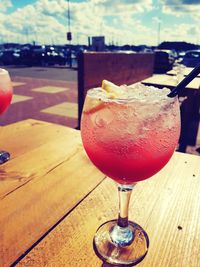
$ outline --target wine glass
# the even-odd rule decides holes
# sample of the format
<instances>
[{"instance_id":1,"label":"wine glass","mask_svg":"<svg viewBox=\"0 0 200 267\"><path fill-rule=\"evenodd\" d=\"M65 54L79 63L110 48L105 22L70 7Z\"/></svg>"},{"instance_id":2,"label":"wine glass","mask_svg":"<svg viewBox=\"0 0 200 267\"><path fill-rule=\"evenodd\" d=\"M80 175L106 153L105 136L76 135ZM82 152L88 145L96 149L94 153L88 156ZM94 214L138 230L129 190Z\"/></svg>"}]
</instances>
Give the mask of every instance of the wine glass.
<instances>
[{"instance_id":1,"label":"wine glass","mask_svg":"<svg viewBox=\"0 0 200 267\"><path fill-rule=\"evenodd\" d=\"M11 101L13 92L12 85L11 81L10 76L7 70L0 68L0 116L6 110L9 105ZM0 164L1 164L9 160L10 156L9 152L2 150L0 152Z\"/></svg>"},{"instance_id":2,"label":"wine glass","mask_svg":"<svg viewBox=\"0 0 200 267\"><path fill-rule=\"evenodd\" d=\"M111 178L117 183L119 195L119 210L118 219L109 221L99 227L94 237L93 246L97 256L105 262L116 265L125 266L136 264L142 260L148 252L149 242L148 236L141 226L134 222L128 220L128 208L132 190L138 181L144 180L152 176L164 167L171 157L177 145L180 131L180 121L179 106L177 97L173 98L166 97L170 90L166 89L162 90L138 84L134 87L126 87L127 92L125 96L118 98L109 98L105 92L100 88L91 89L87 93L84 105L81 121L81 135L84 148L88 156L95 166L106 175Z\"/></svg>"}]
</instances>

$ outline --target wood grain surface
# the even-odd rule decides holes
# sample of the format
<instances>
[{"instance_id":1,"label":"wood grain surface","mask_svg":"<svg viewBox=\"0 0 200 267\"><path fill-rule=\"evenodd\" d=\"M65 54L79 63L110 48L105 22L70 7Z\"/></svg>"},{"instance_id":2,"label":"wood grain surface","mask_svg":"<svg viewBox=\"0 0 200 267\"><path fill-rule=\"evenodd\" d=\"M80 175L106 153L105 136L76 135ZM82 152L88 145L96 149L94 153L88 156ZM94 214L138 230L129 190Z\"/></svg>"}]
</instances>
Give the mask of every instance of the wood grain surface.
<instances>
[{"instance_id":1,"label":"wood grain surface","mask_svg":"<svg viewBox=\"0 0 200 267\"><path fill-rule=\"evenodd\" d=\"M186 77L194 68L190 67L184 67L183 69L183 73ZM171 70L166 73L169 75L176 75L177 73L178 72L174 69ZM200 77L200 74L198 74L197 77Z\"/></svg>"},{"instance_id":2,"label":"wood grain surface","mask_svg":"<svg viewBox=\"0 0 200 267\"><path fill-rule=\"evenodd\" d=\"M0 133L0 139L3 144L3 148L11 153L12 157L6 164L0 165L0 267L10 266L14 262L31 247L75 207L80 202L104 179L104 175L95 169L86 156L82 146L80 135L78 131L63 126L32 120L29 120L14 124L2 127Z\"/></svg>"},{"instance_id":3,"label":"wood grain surface","mask_svg":"<svg viewBox=\"0 0 200 267\"><path fill-rule=\"evenodd\" d=\"M177 81L176 76L172 76L164 74L155 74L150 77L141 81L143 84L148 85L153 85L161 88L166 86L167 87L171 89L173 89L178 83L178 79ZM199 77L198 77L194 79L186 86L186 91L187 89L192 90L199 90L200 88L200 81Z\"/></svg>"},{"instance_id":4,"label":"wood grain surface","mask_svg":"<svg viewBox=\"0 0 200 267\"><path fill-rule=\"evenodd\" d=\"M142 182L138 183L134 189L130 205L130 219L137 222L147 231L150 241L150 245L148 253L146 257L138 266L143 267L196 267L200 266L200 214L200 203L199 199L200 189L200 157L176 152L164 169L150 179ZM38 244L16 265L22 267L46 266L95 267L108 267L109 265L100 261L94 252L92 244L94 234L99 225L106 221L117 217L118 206L117 191L115 184L111 179L107 178L93 191L74 209Z\"/></svg>"},{"instance_id":5,"label":"wood grain surface","mask_svg":"<svg viewBox=\"0 0 200 267\"><path fill-rule=\"evenodd\" d=\"M84 69L85 89L92 88L101 85L102 80L105 79L112 81L118 85L134 83L152 75L153 74L154 54L152 53L122 53L124 52L118 53L109 53L99 52L97 53L93 52L91 53L84 53Z\"/></svg>"}]
</instances>

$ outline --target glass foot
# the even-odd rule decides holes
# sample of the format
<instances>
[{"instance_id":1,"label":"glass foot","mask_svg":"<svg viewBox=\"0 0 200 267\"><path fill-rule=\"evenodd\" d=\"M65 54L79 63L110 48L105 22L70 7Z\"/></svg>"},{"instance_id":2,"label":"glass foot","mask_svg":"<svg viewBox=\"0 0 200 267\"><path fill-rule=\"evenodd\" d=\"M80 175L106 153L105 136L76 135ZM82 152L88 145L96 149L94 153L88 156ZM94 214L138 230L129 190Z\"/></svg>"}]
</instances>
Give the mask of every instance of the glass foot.
<instances>
[{"instance_id":1,"label":"glass foot","mask_svg":"<svg viewBox=\"0 0 200 267\"><path fill-rule=\"evenodd\" d=\"M121 266L132 266L138 263L146 256L148 249L149 245L149 241L148 237L146 233L142 228L142 227L137 224L133 222L129 221L129 229L133 232L133 237L131 241L126 245L121 244L117 244L112 241L112 236L113 230L117 224L117 220L113 220L105 223L100 226L97 231L94 238L93 243L94 248L95 252L100 259L110 264Z\"/></svg>"},{"instance_id":2,"label":"glass foot","mask_svg":"<svg viewBox=\"0 0 200 267\"><path fill-rule=\"evenodd\" d=\"M6 162L10 159L10 153L6 151L1 150L0 153L0 164L2 164Z\"/></svg>"}]
</instances>

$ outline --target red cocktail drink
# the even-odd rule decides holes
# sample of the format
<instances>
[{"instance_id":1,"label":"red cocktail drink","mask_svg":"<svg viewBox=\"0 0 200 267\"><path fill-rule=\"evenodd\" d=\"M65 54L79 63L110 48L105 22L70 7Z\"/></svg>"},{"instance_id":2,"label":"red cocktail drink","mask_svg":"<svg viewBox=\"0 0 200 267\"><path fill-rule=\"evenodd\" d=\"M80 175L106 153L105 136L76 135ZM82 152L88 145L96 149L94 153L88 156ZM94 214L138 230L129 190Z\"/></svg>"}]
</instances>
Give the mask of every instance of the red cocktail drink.
<instances>
[{"instance_id":1,"label":"red cocktail drink","mask_svg":"<svg viewBox=\"0 0 200 267\"><path fill-rule=\"evenodd\" d=\"M9 91L5 92L1 91L1 87L0 89L0 114L4 112L6 110L10 103L12 98L12 90L10 89Z\"/></svg>"},{"instance_id":2,"label":"red cocktail drink","mask_svg":"<svg viewBox=\"0 0 200 267\"><path fill-rule=\"evenodd\" d=\"M85 102L81 122L81 134L84 148L90 159L98 169L118 183L119 199L119 210L118 219L109 221L100 226L95 235L93 244L95 252L100 258L109 263L119 266L135 265L143 259L147 253L149 244L148 236L142 227L134 222L128 220L128 207L131 194L133 188L137 182L151 177L163 168L167 163L171 157L177 145L180 131L180 116L178 98L168 98L169 90L166 89L161 90L153 87L149 87L139 84L133 87L124 86L120 87L108 82L103 82L102 88L96 88L88 91Z\"/></svg>"},{"instance_id":3,"label":"red cocktail drink","mask_svg":"<svg viewBox=\"0 0 200 267\"><path fill-rule=\"evenodd\" d=\"M13 92L12 90L12 86L9 74L5 69L0 69L0 115L6 110L9 105L11 101ZM9 160L10 158L10 153L3 150L1 151L0 152L0 164L2 164Z\"/></svg>"},{"instance_id":4,"label":"red cocktail drink","mask_svg":"<svg viewBox=\"0 0 200 267\"><path fill-rule=\"evenodd\" d=\"M81 130L84 147L91 161L104 173L111 178L122 184L131 184L141 180L147 179L159 171L170 159L176 147L180 129L178 108L179 108L177 100L164 98L163 100L158 99L142 100L134 98L126 100L118 99L105 99L99 101L99 105L95 108L83 111ZM96 100L94 96L88 96L91 102Z\"/></svg>"},{"instance_id":5,"label":"red cocktail drink","mask_svg":"<svg viewBox=\"0 0 200 267\"><path fill-rule=\"evenodd\" d=\"M3 69L0 69L0 114L1 114L6 110L10 103L12 98L12 92L13 94L12 87L12 86L9 75L7 71Z\"/></svg>"}]
</instances>

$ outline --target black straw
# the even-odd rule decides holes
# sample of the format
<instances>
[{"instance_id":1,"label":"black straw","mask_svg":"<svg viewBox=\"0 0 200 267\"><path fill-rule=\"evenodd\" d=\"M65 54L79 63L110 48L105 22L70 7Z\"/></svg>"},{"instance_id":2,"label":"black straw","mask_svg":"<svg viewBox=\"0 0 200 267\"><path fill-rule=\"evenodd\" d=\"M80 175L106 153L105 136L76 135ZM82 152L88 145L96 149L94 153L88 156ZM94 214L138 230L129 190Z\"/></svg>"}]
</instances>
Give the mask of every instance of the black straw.
<instances>
[{"instance_id":1,"label":"black straw","mask_svg":"<svg viewBox=\"0 0 200 267\"><path fill-rule=\"evenodd\" d=\"M200 63L199 63L179 84L168 94L168 97L174 97L184 88L200 73Z\"/></svg>"}]
</instances>

